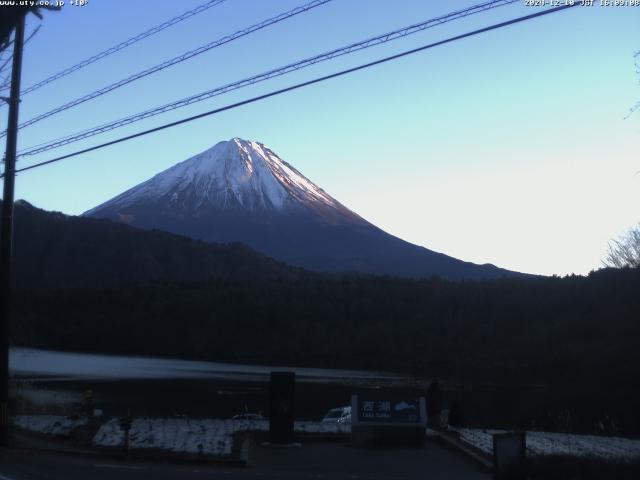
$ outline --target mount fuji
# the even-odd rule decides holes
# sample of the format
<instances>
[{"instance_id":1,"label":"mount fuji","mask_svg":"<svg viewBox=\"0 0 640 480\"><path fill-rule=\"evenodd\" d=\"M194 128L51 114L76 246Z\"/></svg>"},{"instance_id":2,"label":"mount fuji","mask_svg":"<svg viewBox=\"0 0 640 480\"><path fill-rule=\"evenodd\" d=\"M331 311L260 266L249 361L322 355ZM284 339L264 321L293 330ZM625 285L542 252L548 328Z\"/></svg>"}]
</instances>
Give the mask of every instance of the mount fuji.
<instances>
[{"instance_id":1,"label":"mount fuji","mask_svg":"<svg viewBox=\"0 0 640 480\"><path fill-rule=\"evenodd\" d=\"M144 229L159 229L210 242L242 242L270 256L294 265L318 271L371 273L413 277L429 277L436 275L450 279L474 279L521 275L489 264L480 265L467 262L411 244L387 233L367 221L337 201L262 143L235 138L217 143L213 147L166 170L83 214L90 217L106 218Z\"/></svg>"}]
</instances>

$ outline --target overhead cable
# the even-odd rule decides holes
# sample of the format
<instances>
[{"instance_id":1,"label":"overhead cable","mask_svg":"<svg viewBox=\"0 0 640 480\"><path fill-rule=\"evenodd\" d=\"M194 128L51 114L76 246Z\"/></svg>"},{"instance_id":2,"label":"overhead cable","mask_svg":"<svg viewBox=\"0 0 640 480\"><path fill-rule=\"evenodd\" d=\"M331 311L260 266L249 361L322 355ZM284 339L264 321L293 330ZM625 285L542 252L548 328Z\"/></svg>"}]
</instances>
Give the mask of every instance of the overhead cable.
<instances>
[{"instance_id":1,"label":"overhead cable","mask_svg":"<svg viewBox=\"0 0 640 480\"><path fill-rule=\"evenodd\" d=\"M336 49L237 81L156 107L113 121L37 145L28 148L19 153L19 157L33 155L72 143L146 119L166 112L187 106L220 95L304 68L345 55L417 33L426 29L488 10L521 1L519 0L492 0L461 10L456 11L371 38Z\"/></svg>"},{"instance_id":2,"label":"overhead cable","mask_svg":"<svg viewBox=\"0 0 640 480\"><path fill-rule=\"evenodd\" d=\"M178 56L108 85L37 116L20 124L20 128L25 128L53 115L57 114L117 89L138 80L177 64L185 61L210 50L267 27L330 2L331 0L313 0L313 1L285 12L259 23L238 31L230 35L226 36ZM5 135L4 131L0 137Z\"/></svg>"},{"instance_id":3,"label":"overhead cable","mask_svg":"<svg viewBox=\"0 0 640 480\"><path fill-rule=\"evenodd\" d=\"M144 39L160 32L189 18L205 11L226 1L227 0L211 0L186 12L118 44L96 54L38 82L22 91L20 95L25 95L61 78L128 47Z\"/></svg>"},{"instance_id":4,"label":"overhead cable","mask_svg":"<svg viewBox=\"0 0 640 480\"><path fill-rule=\"evenodd\" d=\"M580 5L575 3L540 11L535 13L506 21L429 44L364 64L297 84L261 95L189 117L107 142L34 164L17 169L16 172L22 172L58 162L73 157L160 131L239 107L318 83L388 62L442 45L504 27L561 11Z\"/></svg>"}]
</instances>

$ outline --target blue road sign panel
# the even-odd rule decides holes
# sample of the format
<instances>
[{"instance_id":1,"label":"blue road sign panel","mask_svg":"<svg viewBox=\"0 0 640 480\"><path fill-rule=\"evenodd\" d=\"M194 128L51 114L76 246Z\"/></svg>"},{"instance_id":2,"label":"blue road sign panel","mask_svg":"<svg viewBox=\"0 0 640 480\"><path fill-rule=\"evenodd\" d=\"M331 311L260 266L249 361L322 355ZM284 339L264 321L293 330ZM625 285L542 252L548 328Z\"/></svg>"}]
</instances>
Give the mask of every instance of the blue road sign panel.
<instances>
[{"instance_id":1,"label":"blue road sign panel","mask_svg":"<svg viewBox=\"0 0 640 480\"><path fill-rule=\"evenodd\" d=\"M401 423L414 424L420 422L420 399L416 398L400 399L380 398L374 399L373 398L357 398L358 406L357 412L358 416L357 420L361 422L392 423Z\"/></svg>"}]
</instances>

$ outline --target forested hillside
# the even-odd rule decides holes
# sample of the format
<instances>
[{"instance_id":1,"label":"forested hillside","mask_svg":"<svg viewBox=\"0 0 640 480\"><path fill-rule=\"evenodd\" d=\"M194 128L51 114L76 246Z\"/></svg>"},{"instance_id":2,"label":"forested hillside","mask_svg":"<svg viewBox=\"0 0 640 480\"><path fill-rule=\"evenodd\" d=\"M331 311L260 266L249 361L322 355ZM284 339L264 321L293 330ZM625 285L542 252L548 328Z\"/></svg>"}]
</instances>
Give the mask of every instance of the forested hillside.
<instances>
[{"instance_id":1,"label":"forested hillside","mask_svg":"<svg viewBox=\"0 0 640 480\"><path fill-rule=\"evenodd\" d=\"M181 281L205 280L213 277L254 278L297 278L303 272L264 256L241 244L211 244L156 230L141 230L108 220L76 217L39 209L23 201L16 202L15 213L14 256L14 281L17 288L77 288L119 286L139 284L162 279Z\"/></svg>"},{"instance_id":2,"label":"forested hillside","mask_svg":"<svg viewBox=\"0 0 640 480\"><path fill-rule=\"evenodd\" d=\"M219 278L204 282L187 284L160 282L150 285L103 290L64 290L19 293L16 303L15 340L20 344L49 348L158 355L220 360L399 370L456 379L531 382L631 382L640 375L640 269L606 269L584 277L509 279L474 282L451 282L438 279L419 281L383 277L321 276L270 279L250 278L241 279Z\"/></svg>"}]
</instances>

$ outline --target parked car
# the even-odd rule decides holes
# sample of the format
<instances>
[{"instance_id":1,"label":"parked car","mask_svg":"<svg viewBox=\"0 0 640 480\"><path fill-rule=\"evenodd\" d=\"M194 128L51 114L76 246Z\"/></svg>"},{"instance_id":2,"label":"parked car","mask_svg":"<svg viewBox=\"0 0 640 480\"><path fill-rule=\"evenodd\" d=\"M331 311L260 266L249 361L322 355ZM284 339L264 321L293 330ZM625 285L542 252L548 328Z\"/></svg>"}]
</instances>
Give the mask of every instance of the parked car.
<instances>
[{"instance_id":1,"label":"parked car","mask_svg":"<svg viewBox=\"0 0 640 480\"><path fill-rule=\"evenodd\" d=\"M322 421L324 423L351 423L351 406L345 406L343 407L333 408L327 412Z\"/></svg>"}]
</instances>

